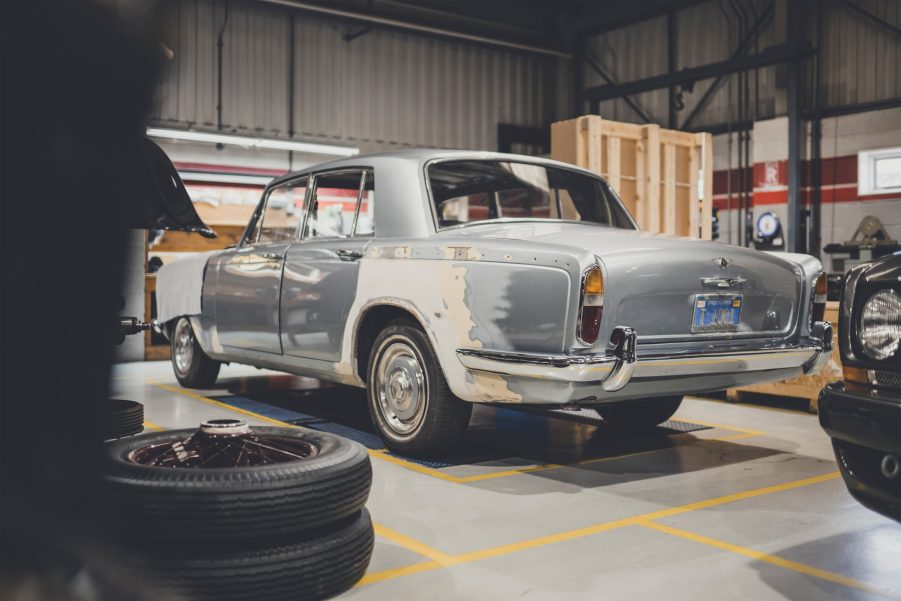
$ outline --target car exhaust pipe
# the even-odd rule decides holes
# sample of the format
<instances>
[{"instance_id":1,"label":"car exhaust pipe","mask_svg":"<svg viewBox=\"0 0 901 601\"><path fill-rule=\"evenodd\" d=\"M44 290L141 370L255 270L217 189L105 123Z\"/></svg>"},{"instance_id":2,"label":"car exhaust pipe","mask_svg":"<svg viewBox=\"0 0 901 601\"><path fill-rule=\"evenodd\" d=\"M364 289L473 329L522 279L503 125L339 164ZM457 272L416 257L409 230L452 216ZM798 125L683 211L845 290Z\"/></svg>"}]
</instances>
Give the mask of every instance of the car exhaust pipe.
<instances>
[{"instance_id":1,"label":"car exhaust pipe","mask_svg":"<svg viewBox=\"0 0 901 601\"><path fill-rule=\"evenodd\" d=\"M891 480L897 478L901 470L901 465L900 465L897 457L891 454L886 454L881 461L881 471L884 477Z\"/></svg>"}]
</instances>

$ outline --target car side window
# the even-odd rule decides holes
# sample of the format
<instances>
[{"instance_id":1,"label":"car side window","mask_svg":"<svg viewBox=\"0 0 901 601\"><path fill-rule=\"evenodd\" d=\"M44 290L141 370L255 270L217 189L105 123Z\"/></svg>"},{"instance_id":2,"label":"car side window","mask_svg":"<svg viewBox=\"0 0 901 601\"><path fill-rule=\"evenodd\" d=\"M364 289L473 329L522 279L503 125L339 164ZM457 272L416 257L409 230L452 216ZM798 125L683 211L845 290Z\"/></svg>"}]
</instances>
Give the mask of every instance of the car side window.
<instances>
[{"instance_id":1,"label":"car side window","mask_svg":"<svg viewBox=\"0 0 901 601\"><path fill-rule=\"evenodd\" d=\"M318 238L343 238L370 235L374 232L372 216L372 200L374 196L371 171L365 170L349 170L317 175L315 179L303 239ZM354 229L355 221L357 224L356 235Z\"/></svg>"},{"instance_id":2,"label":"car side window","mask_svg":"<svg viewBox=\"0 0 901 601\"><path fill-rule=\"evenodd\" d=\"M255 225L254 230L248 238L249 243L272 243L293 240L300 224L303 220L304 210L304 201L309 178L305 177L300 179L290 181L270 189L264 202L263 210Z\"/></svg>"}]
</instances>

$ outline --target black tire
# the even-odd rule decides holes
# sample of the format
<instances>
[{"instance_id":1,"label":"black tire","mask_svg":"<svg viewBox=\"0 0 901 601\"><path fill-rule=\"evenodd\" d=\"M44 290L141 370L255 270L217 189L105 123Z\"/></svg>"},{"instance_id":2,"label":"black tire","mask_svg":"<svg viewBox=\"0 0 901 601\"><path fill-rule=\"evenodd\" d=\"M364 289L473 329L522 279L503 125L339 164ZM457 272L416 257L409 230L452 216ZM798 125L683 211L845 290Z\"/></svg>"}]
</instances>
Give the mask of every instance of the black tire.
<instances>
[{"instance_id":1,"label":"black tire","mask_svg":"<svg viewBox=\"0 0 901 601\"><path fill-rule=\"evenodd\" d=\"M364 574L370 562L374 543L374 534L370 514L364 509L353 516L328 528L323 528L293 540L283 540L267 548L227 547L221 549L194 551L175 547L150 553L140 553L131 560L141 562L129 570L162 599L179 599L229 601L266 601L323 599L337 595L353 586Z\"/></svg>"},{"instance_id":2,"label":"black tire","mask_svg":"<svg viewBox=\"0 0 901 601\"><path fill-rule=\"evenodd\" d=\"M144 408L142 404L134 401L115 399L107 399L102 401L101 414L101 420L103 440L116 439L137 434L143 431L144 413Z\"/></svg>"},{"instance_id":3,"label":"black tire","mask_svg":"<svg viewBox=\"0 0 901 601\"><path fill-rule=\"evenodd\" d=\"M681 404L683 396L663 397L624 402L613 405L596 407L597 411L605 421L615 428L630 431L643 431L650 430L658 425L667 421L675 414Z\"/></svg>"},{"instance_id":4,"label":"black tire","mask_svg":"<svg viewBox=\"0 0 901 601\"><path fill-rule=\"evenodd\" d=\"M427 457L442 455L458 446L464 437L471 415L472 405L454 396L449 387L438 360L426 335L416 322L408 320L395 320L388 324L374 340L367 370L367 397L371 418L387 448L402 455ZM386 353L395 342L410 348L419 364L424 380L424 405L421 416L410 432L402 432L388 424L390 419L379 400L379 383L378 368Z\"/></svg>"},{"instance_id":5,"label":"black tire","mask_svg":"<svg viewBox=\"0 0 901 601\"><path fill-rule=\"evenodd\" d=\"M170 336L171 360L174 372L179 383L186 388L204 389L214 387L222 363L212 359L203 351L194 334L190 321L187 317L180 317L175 321ZM181 356L186 354L179 349L181 344L190 349L188 362L180 367L177 355ZM182 340L182 334L186 337Z\"/></svg>"},{"instance_id":6,"label":"black tire","mask_svg":"<svg viewBox=\"0 0 901 601\"><path fill-rule=\"evenodd\" d=\"M148 433L108 443L105 449L103 479L106 513L114 531L128 541L207 541L271 539L318 527L355 514L365 505L371 485L372 475L368 451L358 443L328 433L296 428L254 427L253 433L300 438L318 448L318 454L306 459L264 466L228 468L180 468L139 465L127 459L131 451L151 445L188 439L195 430L182 430Z\"/></svg>"}]
</instances>

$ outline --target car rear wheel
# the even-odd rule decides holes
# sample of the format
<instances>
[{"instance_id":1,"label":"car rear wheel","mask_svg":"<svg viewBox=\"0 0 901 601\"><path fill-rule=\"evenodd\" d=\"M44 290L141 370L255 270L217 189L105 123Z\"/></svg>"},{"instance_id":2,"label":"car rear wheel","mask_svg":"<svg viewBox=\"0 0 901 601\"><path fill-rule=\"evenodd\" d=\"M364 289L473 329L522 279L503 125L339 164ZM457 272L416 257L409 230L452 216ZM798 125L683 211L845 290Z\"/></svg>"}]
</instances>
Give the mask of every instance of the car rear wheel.
<instances>
[{"instance_id":1,"label":"car rear wheel","mask_svg":"<svg viewBox=\"0 0 901 601\"><path fill-rule=\"evenodd\" d=\"M664 397L631 401L608 406L596 407L597 411L605 421L615 428L631 431L649 430L669 420L676 412L680 406L683 399L682 395L674 397Z\"/></svg>"},{"instance_id":2,"label":"car rear wheel","mask_svg":"<svg viewBox=\"0 0 901 601\"><path fill-rule=\"evenodd\" d=\"M181 317L177 321L173 329L171 337L171 359L176 378L183 387L192 388L211 388L216 382L221 364L207 356L199 344L193 331L190 321L187 317Z\"/></svg>"},{"instance_id":3,"label":"car rear wheel","mask_svg":"<svg viewBox=\"0 0 901 601\"><path fill-rule=\"evenodd\" d=\"M369 359L367 397L372 420L389 450L408 455L425 456L441 455L460 444L468 425L472 408L471 404L457 398L451 392L433 349L424 332L416 323L409 320L395 320L385 327L375 340Z\"/></svg>"}]
</instances>

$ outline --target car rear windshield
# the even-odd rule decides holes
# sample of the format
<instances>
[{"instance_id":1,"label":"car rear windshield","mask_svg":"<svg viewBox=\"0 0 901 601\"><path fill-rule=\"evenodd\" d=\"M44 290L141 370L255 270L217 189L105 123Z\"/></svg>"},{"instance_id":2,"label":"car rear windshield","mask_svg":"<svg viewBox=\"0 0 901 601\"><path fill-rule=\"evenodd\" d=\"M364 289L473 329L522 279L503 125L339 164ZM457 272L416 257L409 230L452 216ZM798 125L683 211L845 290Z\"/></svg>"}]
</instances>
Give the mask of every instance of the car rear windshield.
<instances>
[{"instance_id":1,"label":"car rear windshield","mask_svg":"<svg viewBox=\"0 0 901 601\"><path fill-rule=\"evenodd\" d=\"M489 160L457 160L436 162L428 166L428 176L439 227L449 227L470 223L501 219L525 220L529 219L579 221L626 229L635 229L634 223L611 188L602 180L571 170L521 162Z\"/></svg>"}]
</instances>

